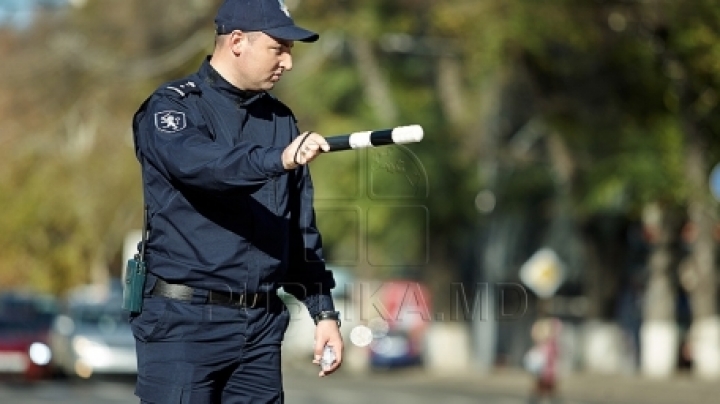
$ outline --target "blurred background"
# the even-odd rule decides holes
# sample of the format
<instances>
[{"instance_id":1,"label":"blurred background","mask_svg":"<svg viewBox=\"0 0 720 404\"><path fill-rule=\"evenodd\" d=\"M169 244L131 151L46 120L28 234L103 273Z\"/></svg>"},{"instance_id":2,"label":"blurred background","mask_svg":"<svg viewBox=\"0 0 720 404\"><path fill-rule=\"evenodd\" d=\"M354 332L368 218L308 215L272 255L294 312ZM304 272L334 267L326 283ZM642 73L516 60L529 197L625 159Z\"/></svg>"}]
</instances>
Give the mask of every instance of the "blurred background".
<instances>
[{"instance_id":1,"label":"blurred background","mask_svg":"<svg viewBox=\"0 0 720 404\"><path fill-rule=\"evenodd\" d=\"M382 0L284 0L296 22L322 34L318 43L294 46L294 68L272 92L294 109L301 130L314 130L326 136L412 124L422 124L426 138L419 144L328 154L312 164L319 225L325 239L327 262L339 276L337 295L349 347L344 378L372 378L374 373L411 375L421 381L454 374L480 383L508 374L508 390L530 390L530 374L523 368L538 320L557 319L558 375L604 380L642 380L720 380L720 318L717 311L720 174L720 3L715 0L676 1ZM84 379L103 372L134 374L121 313L114 309L119 279L143 221L140 173L132 143L130 119L143 100L161 83L193 73L213 46L213 16L220 0L0 0L0 288L4 297L0 335L0 371L36 380L61 375ZM286 296L296 315L285 341L289 368L306 374L313 333L304 308ZM368 326L374 338L369 347L352 346L350 333L359 326ZM94 323L94 334L77 335L85 318ZM18 344L18 330L39 318Z\"/></svg>"}]
</instances>

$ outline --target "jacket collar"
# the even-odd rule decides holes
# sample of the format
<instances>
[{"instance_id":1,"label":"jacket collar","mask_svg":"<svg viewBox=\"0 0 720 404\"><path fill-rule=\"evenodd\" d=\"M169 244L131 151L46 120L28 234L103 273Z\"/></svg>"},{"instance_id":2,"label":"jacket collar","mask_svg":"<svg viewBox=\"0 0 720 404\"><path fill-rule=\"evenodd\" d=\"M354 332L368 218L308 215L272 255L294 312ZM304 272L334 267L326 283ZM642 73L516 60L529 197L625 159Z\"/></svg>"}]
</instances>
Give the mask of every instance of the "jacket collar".
<instances>
[{"instance_id":1,"label":"jacket collar","mask_svg":"<svg viewBox=\"0 0 720 404\"><path fill-rule=\"evenodd\" d=\"M199 74L203 81L225 96L229 98L239 105L247 105L266 95L266 91L255 91L241 90L230 83L224 78L217 71L210 63L210 56L208 56L200 67Z\"/></svg>"}]
</instances>

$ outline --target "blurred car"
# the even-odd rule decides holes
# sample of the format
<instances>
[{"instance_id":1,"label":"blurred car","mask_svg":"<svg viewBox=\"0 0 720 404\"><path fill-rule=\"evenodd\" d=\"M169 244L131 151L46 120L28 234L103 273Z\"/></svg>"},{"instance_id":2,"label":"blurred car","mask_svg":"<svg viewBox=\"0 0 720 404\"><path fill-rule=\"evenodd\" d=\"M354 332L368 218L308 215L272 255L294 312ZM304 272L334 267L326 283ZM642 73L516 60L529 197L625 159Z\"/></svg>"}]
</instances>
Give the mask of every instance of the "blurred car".
<instances>
[{"instance_id":1,"label":"blurred car","mask_svg":"<svg viewBox=\"0 0 720 404\"><path fill-rule=\"evenodd\" d=\"M5 377L19 378L26 381L33 381L54 376L54 370L51 364L52 354L49 344L49 333L57 308L53 297L30 293L12 292L5 292L0 297L0 374Z\"/></svg>"},{"instance_id":2,"label":"blurred car","mask_svg":"<svg viewBox=\"0 0 720 404\"><path fill-rule=\"evenodd\" d=\"M51 332L51 346L54 353L54 363L65 375L85 379L98 375L135 375L137 371L137 364L134 338L128 322L127 313L121 309L121 287L114 283L110 287L100 286L89 286L75 291L68 300L64 309L57 317Z\"/></svg>"},{"instance_id":3,"label":"blurred car","mask_svg":"<svg viewBox=\"0 0 720 404\"><path fill-rule=\"evenodd\" d=\"M404 331L396 330L392 330L385 334L374 339L370 346L370 367L382 369L397 368L418 365L422 364L422 347L420 343L412 338L410 334Z\"/></svg>"},{"instance_id":4,"label":"blurred car","mask_svg":"<svg viewBox=\"0 0 720 404\"><path fill-rule=\"evenodd\" d=\"M420 365L423 363L426 331L430 320L429 291L423 284L408 280L400 279L383 282L376 292L378 311L381 316L370 319L368 325L373 334L373 339L369 347L369 366L374 369L386 369Z\"/></svg>"}]
</instances>

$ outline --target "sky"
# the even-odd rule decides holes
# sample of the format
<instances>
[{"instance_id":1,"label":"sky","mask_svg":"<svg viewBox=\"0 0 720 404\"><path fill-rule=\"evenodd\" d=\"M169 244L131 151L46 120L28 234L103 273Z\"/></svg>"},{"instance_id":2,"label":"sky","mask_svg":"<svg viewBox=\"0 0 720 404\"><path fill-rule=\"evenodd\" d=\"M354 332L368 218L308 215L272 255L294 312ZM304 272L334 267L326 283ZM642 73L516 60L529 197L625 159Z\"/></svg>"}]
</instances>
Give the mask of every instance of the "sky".
<instances>
[{"instance_id":1,"label":"sky","mask_svg":"<svg viewBox=\"0 0 720 404\"><path fill-rule=\"evenodd\" d=\"M4 26L8 25L18 30L26 29L31 25L33 18L33 10L38 6L57 6L67 4L67 0L0 0L0 26Z\"/></svg>"}]
</instances>

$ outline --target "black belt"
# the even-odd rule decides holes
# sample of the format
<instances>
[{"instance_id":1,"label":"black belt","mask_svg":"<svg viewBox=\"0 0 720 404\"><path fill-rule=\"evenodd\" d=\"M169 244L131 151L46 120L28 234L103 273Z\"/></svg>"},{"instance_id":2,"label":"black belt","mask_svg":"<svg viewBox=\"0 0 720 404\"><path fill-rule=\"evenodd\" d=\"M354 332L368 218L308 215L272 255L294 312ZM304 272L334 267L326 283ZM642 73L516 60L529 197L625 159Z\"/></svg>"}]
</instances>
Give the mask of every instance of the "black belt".
<instances>
[{"instance_id":1,"label":"black belt","mask_svg":"<svg viewBox=\"0 0 720 404\"><path fill-rule=\"evenodd\" d=\"M277 296L274 292L246 294L240 293L223 292L208 290L203 292L208 294L205 303L240 307L253 308L265 305L270 302L270 296ZM186 301L192 301L194 296L194 292L199 289L180 284L172 284L158 278L152 292L156 296L161 296L177 300Z\"/></svg>"}]
</instances>

